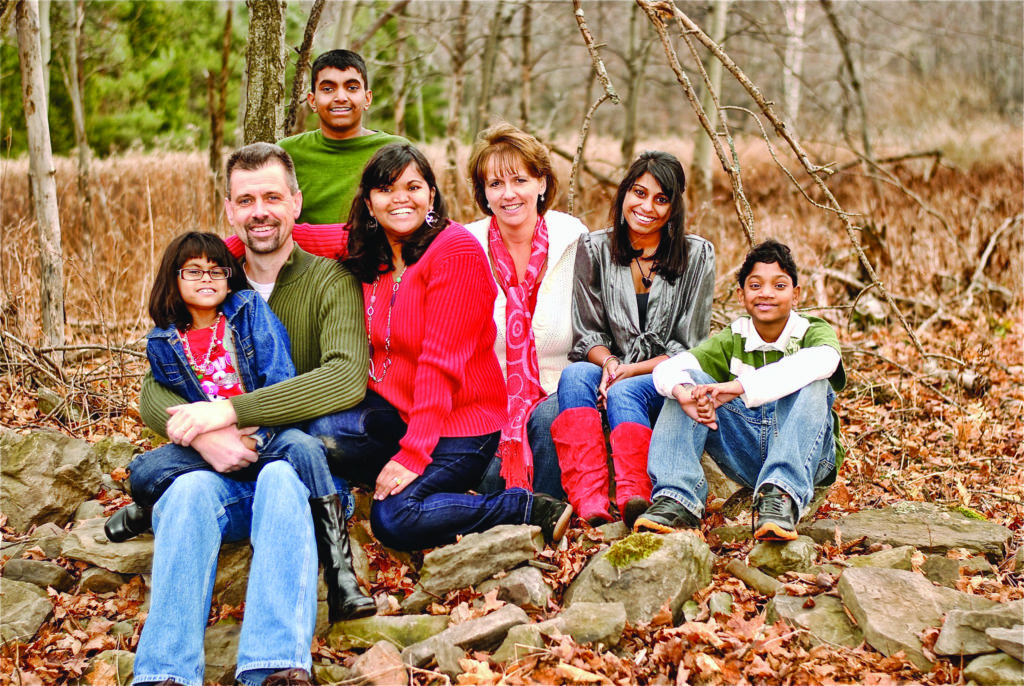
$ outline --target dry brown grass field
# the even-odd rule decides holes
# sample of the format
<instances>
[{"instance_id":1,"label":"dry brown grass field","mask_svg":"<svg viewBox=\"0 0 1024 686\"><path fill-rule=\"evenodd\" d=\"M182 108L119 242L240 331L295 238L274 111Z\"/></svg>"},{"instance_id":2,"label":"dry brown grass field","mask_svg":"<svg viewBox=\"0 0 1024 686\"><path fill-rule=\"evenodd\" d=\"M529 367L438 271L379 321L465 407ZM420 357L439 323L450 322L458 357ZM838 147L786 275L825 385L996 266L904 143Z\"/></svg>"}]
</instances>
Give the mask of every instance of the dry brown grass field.
<instances>
[{"instance_id":1,"label":"dry brown grass field","mask_svg":"<svg viewBox=\"0 0 1024 686\"><path fill-rule=\"evenodd\" d=\"M793 246L805 288L802 305L833 323L839 333L850 382L838 404L849 455L819 517L910 499L964 506L1012 529L1019 547L1024 526L1024 326L1022 308L1024 176L1020 127L975 132L939 162L926 157L883 166L870 174L859 164L835 173L827 184L861 231L864 250L924 347L922 356L893 312L880 312L881 319L853 312L881 295L878 285L862 293L869 281L839 220L807 200L777 167L762 139L738 141L745 189L754 213L757 238L774 236ZM144 309L155 265L171 236L193 229L227 232L220 207L213 207L205 154L155 153L97 160L92 167L93 204L86 212L79 197L73 160L57 160L57 180L64 248L67 342L63 367L50 364L57 356L38 349L38 247L28 191L26 161L4 162L0 172L0 310L2 338L0 349L0 425L22 429L46 425L93 441L117 431L144 445L148 444L134 407L144 366L142 337L151 325ZM733 276L747 247L724 174L718 174L711 199L690 202L688 229L713 241L717 253L716 327L736 315ZM958 683L961 668L949 663L927 675L872 651L832 648L808 655L787 638L788 670L796 682L819 683L801 676L822 665L837 682L880 682L879 674L922 683ZM1012 549L994 578L964 577L962 590L1000 600L1024 597L1024 576L1011 570ZM604 228L612 191L583 174L575 211L591 229ZM592 139L587 148L588 164L613 179L621 175L617 141ZM479 216L466 185L443 189L458 220L469 221ZM755 615L764 602L719 571L709 591L730 590ZM638 149L666 149L689 161L692 146L677 139L645 141ZM812 147L815 163L843 165L853 156L832 146ZM53 409L37 402L44 385L66 399ZM878 157L906 152L905 146L878 144ZM440 175L444 147L426 147ZM793 161L779 156L803 185L811 185ZM569 163L555 160L562 181L568 179ZM713 511L707 525L722 524L724 515ZM374 590L394 591L380 578ZM641 679L641 667L633 666L630 679ZM565 140L558 146L575 150L575 141ZM110 510L124 501L109 497ZM559 208L566 208L563 182ZM737 552L715 547L724 556Z\"/></svg>"}]
</instances>

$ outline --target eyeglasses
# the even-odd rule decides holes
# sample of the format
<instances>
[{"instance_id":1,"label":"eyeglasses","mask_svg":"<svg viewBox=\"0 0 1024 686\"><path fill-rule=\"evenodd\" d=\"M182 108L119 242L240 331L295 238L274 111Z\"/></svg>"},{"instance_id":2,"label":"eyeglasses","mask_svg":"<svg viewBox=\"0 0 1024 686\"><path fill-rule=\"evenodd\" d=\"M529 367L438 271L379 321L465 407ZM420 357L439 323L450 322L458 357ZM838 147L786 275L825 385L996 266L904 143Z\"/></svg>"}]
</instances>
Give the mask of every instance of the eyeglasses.
<instances>
[{"instance_id":1,"label":"eyeglasses","mask_svg":"<svg viewBox=\"0 0 1024 686\"><path fill-rule=\"evenodd\" d=\"M187 281L199 281L203 279L204 275L208 275L212 280L224 280L229 279L232 273L232 269L228 267L215 267L208 270L193 268L187 268L178 270L178 274L181 279Z\"/></svg>"}]
</instances>

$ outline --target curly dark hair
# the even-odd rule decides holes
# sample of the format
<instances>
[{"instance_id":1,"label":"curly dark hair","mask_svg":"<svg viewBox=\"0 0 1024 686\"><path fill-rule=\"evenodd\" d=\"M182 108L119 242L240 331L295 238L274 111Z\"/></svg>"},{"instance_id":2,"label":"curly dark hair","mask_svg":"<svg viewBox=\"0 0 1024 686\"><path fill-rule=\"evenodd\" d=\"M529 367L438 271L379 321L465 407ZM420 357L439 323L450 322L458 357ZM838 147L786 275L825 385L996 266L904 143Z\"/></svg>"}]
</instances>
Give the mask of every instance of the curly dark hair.
<instances>
[{"instance_id":1,"label":"curly dark hair","mask_svg":"<svg viewBox=\"0 0 1024 686\"><path fill-rule=\"evenodd\" d=\"M768 264L777 263L782 270L791 278L793 287L798 286L798 276L797 267L788 246L774 239L768 239L753 247L747 254L737 274L738 285L742 290L746 279L753 270L755 264L759 263Z\"/></svg>"},{"instance_id":2,"label":"curly dark hair","mask_svg":"<svg viewBox=\"0 0 1024 686\"><path fill-rule=\"evenodd\" d=\"M436 218L431 225L425 221L402 245L402 259L409 267L419 260L437 235L450 224L446 204L436 182L436 178L424 154L409 143L393 143L380 148L366 165L348 219L349 226L348 256L341 261L364 283L372 283L379 275L395 269L391 246L383 229L377 224L370 225L371 216L368 206L370 191L392 185L410 164L414 165L434 194L432 210Z\"/></svg>"},{"instance_id":3,"label":"curly dark hair","mask_svg":"<svg viewBox=\"0 0 1024 686\"><path fill-rule=\"evenodd\" d=\"M639 178L648 172L653 176L670 202L668 219L661 229L659 244L654 255L653 270L670 283L684 274L688 263L688 246L685 234L685 173L679 160L669 153L658 151L644 151L631 165L617 190L610 214L612 226L611 257L617 264L628 266L632 260L642 254L642 250L635 249L630 242L628 228L622 209L625 198Z\"/></svg>"}]
</instances>

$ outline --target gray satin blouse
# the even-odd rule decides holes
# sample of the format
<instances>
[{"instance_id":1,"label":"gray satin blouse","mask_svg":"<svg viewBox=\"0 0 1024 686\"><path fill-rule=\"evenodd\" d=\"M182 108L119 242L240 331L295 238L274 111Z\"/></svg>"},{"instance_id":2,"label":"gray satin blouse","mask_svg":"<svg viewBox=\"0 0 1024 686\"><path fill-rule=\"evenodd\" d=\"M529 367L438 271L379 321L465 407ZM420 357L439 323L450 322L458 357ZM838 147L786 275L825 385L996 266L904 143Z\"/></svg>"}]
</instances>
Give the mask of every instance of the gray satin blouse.
<instances>
[{"instance_id":1,"label":"gray satin blouse","mask_svg":"<svg viewBox=\"0 0 1024 686\"><path fill-rule=\"evenodd\" d=\"M695 346L709 334L715 275L714 248L709 241L694 235L687 235L689 254L686 272L671 285L655 272L648 302L646 330L641 331L631 268L614 263L611 257L611 228L584 235L580 240L576 256L572 314L573 346L569 354L570 361L586 360L588 351L599 344L605 346L625 363L634 363L665 354L672 356Z\"/></svg>"}]
</instances>

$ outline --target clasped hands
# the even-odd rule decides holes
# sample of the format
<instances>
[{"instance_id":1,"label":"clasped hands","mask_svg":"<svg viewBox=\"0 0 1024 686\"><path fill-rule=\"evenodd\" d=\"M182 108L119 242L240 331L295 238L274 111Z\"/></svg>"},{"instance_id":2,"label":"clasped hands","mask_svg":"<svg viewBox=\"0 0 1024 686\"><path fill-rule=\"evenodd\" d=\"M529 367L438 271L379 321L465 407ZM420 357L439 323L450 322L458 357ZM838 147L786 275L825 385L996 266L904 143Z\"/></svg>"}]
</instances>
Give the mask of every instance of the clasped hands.
<instances>
[{"instance_id":1,"label":"clasped hands","mask_svg":"<svg viewBox=\"0 0 1024 686\"><path fill-rule=\"evenodd\" d=\"M729 402L743 394L744 390L738 379L727 382L710 384L677 384L673 389L673 396L679 403L682 410L695 421L713 430L718 430L716 410L722 405Z\"/></svg>"},{"instance_id":2,"label":"clasped hands","mask_svg":"<svg viewBox=\"0 0 1024 686\"><path fill-rule=\"evenodd\" d=\"M176 444L195 448L216 472L223 473L237 471L250 465L258 459L255 440L251 435L259 427L236 428L237 417L232 404L226 400L199 402L168 407L169 418L166 428L168 438Z\"/></svg>"}]
</instances>

